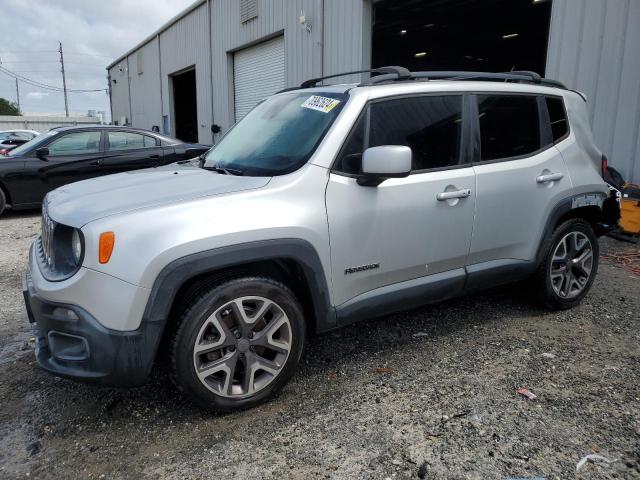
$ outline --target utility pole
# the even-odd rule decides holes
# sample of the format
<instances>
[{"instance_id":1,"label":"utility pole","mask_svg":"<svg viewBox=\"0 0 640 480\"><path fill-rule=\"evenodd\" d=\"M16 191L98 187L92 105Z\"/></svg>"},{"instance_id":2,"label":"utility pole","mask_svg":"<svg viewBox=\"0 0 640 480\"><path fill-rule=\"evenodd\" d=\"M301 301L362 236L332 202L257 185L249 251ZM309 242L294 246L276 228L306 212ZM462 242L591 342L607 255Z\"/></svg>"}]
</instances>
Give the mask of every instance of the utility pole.
<instances>
[{"instance_id":1,"label":"utility pole","mask_svg":"<svg viewBox=\"0 0 640 480\"><path fill-rule=\"evenodd\" d=\"M69 117L69 113L67 95L66 81L64 65L63 51L61 42L59 42L59 50L60 56L61 68L63 83L64 96L66 117Z\"/></svg>"},{"instance_id":2,"label":"utility pole","mask_svg":"<svg viewBox=\"0 0 640 480\"><path fill-rule=\"evenodd\" d=\"M19 88L18 79L17 78L15 79L16 89L17 105L19 112L20 110L20 103Z\"/></svg>"}]
</instances>

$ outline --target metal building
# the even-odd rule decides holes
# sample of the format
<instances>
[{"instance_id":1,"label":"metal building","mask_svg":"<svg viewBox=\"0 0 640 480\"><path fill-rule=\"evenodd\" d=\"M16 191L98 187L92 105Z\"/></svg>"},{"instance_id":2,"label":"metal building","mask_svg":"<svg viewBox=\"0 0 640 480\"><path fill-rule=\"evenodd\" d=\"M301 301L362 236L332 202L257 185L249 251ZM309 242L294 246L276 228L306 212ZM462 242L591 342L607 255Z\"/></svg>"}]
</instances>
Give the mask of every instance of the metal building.
<instances>
[{"instance_id":1,"label":"metal building","mask_svg":"<svg viewBox=\"0 0 640 480\"><path fill-rule=\"evenodd\" d=\"M636 50L640 43L640 2L636 0L199 0L107 67L109 80L113 121L150 129L156 127L162 132L189 141L213 143L262 98L283 88L297 85L309 78L391 64L405 66L413 70L533 70L564 82L570 88L584 92L588 98L594 133L599 146L609 156L609 163L619 169L628 180L640 182L640 57ZM353 76L335 81L357 81L359 76Z\"/></svg>"}]
</instances>

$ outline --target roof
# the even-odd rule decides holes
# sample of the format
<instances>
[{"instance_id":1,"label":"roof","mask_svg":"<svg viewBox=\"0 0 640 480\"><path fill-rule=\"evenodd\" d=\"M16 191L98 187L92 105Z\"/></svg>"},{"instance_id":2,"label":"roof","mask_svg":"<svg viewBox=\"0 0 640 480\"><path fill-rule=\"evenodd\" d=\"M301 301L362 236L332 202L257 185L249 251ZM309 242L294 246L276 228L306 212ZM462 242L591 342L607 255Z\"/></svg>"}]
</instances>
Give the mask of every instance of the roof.
<instances>
[{"instance_id":1,"label":"roof","mask_svg":"<svg viewBox=\"0 0 640 480\"><path fill-rule=\"evenodd\" d=\"M144 39L135 46L120 56L107 66L107 71L151 41L174 24L205 3L209 0L198 0L191 5L180 12L169 20L158 29Z\"/></svg>"},{"instance_id":2,"label":"roof","mask_svg":"<svg viewBox=\"0 0 640 480\"><path fill-rule=\"evenodd\" d=\"M73 130L90 130L97 129L120 130L136 131L138 132L147 134L151 134L155 136L162 136L161 134L146 129L126 126L107 125L93 124L88 125L63 125L51 128L50 130L66 131Z\"/></svg>"}]
</instances>

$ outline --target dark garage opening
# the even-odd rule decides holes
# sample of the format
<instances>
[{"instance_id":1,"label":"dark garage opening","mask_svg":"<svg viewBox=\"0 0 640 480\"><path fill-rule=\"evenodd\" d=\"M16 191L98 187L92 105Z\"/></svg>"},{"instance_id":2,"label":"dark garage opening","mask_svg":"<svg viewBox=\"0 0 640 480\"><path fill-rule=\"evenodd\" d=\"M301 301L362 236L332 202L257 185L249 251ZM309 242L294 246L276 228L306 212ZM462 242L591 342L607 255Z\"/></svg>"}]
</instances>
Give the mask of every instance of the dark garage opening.
<instances>
[{"instance_id":1,"label":"dark garage opening","mask_svg":"<svg viewBox=\"0 0 640 480\"><path fill-rule=\"evenodd\" d=\"M374 4L374 15L372 57L372 66L399 65L413 71L430 70L452 70L502 72L517 70L532 70L544 76L552 0L380 0Z\"/></svg>"},{"instance_id":2,"label":"dark garage opening","mask_svg":"<svg viewBox=\"0 0 640 480\"><path fill-rule=\"evenodd\" d=\"M197 100L196 99L196 75L195 68L184 73L173 75L173 91L175 134L176 138L186 142L198 142Z\"/></svg>"}]
</instances>

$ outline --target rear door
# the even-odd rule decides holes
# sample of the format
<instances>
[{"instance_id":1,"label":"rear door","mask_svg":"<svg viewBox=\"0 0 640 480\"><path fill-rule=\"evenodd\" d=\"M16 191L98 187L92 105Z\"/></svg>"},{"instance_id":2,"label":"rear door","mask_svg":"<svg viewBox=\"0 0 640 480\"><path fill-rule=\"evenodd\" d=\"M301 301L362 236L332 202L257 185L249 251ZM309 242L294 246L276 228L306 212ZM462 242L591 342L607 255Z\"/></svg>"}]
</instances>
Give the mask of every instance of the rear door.
<instances>
[{"instance_id":1,"label":"rear door","mask_svg":"<svg viewBox=\"0 0 640 480\"><path fill-rule=\"evenodd\" d=\"M442 296L453 295L461 291L465 276L464 268L470 244L475 202L475 174L467 156L461 147L463 99L463 95L440 95L387 99L374 102L364 111L342 150L330 175L326 195L331 251L334 300L338 306L374 289L433 275L432 279L446 278L450 287ZM359 186L356 180L360 172L362 152L367 148L382 145L405 145L412 149L413 158L412 173L406 178L389 179L376 187ZM449 198L440 195L449 191Z\"/></svg>"},{"instance_id":2,"label":"rear door","mask_svg":"<svg viewBox=\"0 0 640 480\"><path fill-rule=\"evenodd\" d=\"M115 130L107 129L105 133L105 153L102 168L102 174L110 174L145 168L155 167L163 163L163 150L158 139L152 136L137 132L122 130Z\"/></svg>"},{"instance_id":3,"label":"rear door","mask_svg":"<svg viewBox=\"0 0 640 480\"><path fill-rule=\"evenodd\" d=\"M551 211L571 186L570 178L561 154L554 146L543 97L533 95L491 94L478 94L476 115L479 141L474 168L477 180L477 199L474 229L469 258L469 274L502 264L533 260L545 225Z\"/></svg>"},{"instance_id":4,"label":"rear door","mask_svg":"<svg viewBox=\"0 0 640 480\"><path fill-rule=\"evenodd\" d=\"M41 146L49 149L49 154L41 158L35 157L35 152L31 152L25 159L24 184L28 189L23 192L21 203L40 202L47 192L64 185L100 175L100 166L102 159L102 152L101 141L102 129L95 128L90 130L65 132L55 136L48 144Z\"/></svg>"}]
</instances>

